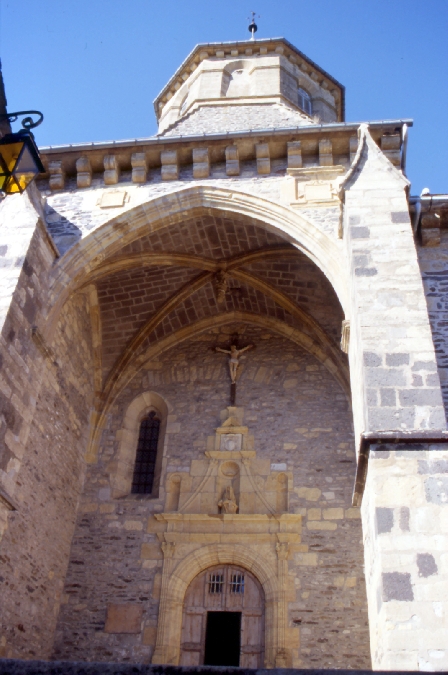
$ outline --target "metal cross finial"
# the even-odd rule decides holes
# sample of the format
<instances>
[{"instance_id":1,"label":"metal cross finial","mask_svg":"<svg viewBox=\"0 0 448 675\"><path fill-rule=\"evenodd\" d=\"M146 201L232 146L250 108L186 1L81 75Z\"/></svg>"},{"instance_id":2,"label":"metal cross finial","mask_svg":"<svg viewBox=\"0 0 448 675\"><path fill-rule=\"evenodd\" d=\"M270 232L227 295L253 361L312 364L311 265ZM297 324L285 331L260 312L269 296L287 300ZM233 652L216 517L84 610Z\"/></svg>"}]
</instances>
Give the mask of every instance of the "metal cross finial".
<instances>
[{"instance_id":1,"label":"metal cross finial","mask_svg":"<svg viewBox=\"0 0 448 675\"><path fill-rule=\"evenodd\" d=\"M255 32L257 32L258 28L256 23L255 22L255 18L260 18L259 14L258 17L254 11L252 11L251 14L252 16L247 18L252 21L251 22L248 28L249 32L251 32L252 35L251 40L255 40Z\"/></svg>"}]
</instances>

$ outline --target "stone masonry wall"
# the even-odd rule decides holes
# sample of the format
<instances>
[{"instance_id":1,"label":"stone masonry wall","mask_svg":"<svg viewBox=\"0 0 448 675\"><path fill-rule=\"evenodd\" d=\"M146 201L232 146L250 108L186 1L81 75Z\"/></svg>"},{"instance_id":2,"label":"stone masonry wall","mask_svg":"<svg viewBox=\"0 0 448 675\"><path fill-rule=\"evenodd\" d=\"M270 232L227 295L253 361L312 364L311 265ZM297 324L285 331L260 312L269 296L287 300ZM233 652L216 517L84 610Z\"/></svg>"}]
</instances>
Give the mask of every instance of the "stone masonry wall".
<instances>
[{"instance_id":1,"label":"stone masonry wall","mask_svg":"<svg viewBox=\"0 0 448 675\"><path fill-rule=\"evenodd\" d=\"M293 473L293 487L289 499L289 512L303 514L303 552L294 554L288 569L294 581L295 593L289 603L289 626L300 626L300 655L296 666L370 668L370 661L359 511L350 507L355 468L355 455L348 399L324 366L296 345L265 330L245 325L228 325L225 330L214 329L171 349L140 371L115 402L103 435L98 463L89 467L70 555L70 561L59 618L53 658L130 662L150 662L155 642L163 556L157 534L165 527L152 516L165 508L165 480L172 471L188 478L192 459L204 459L207 439L221 423L221 413L229 403L229 379L226 355L214 353L213 347L227 345L230 335L238 330L242 343L254 343L256 348L243 358L236 403L245 409L244 421L255 438L256 457L284 465ZM159 498L111 498L110 475L116 457L124 413L132 401L146 390L158 393L169 406L166 452L163 462ZM132 634L105 632L106 611L109 603L138 605L143 617Z\"/></svg>"},{"instance_id":2,"label":"stone masonry wall","mask_svg":"<svg viewBox=\"0 0 448 675\"><path fill-rule=\"evenodd\" d=\"M0 544L0 570L1 592L0 615L0 656L23 658L50 658L60 597L65 576L79 493L81 488L90 409L92 404L92 354L90 321L86 297L81 295L68 302L63 311L52 343L45 357L31 336L31 328L43 297L38 290L40 276L45 277L45 269L39 257L41 243L37 234L31 244L6 322L2 348L5 378L2 388L2 420L6 432L0 454L0 460L7 484L13 494L17 510L10 511L6 530ZM26 426L26 438L22 448L18 442Z\"/></svg>"},{"instance_id":3,"label":"stone masonry wall","mask_svg":"<svg viewBox=\"0 0 448 675\"><path fill-rule=\"evenodd\" d=\"M448 332L448 232L442 230L440 247L417 247L417 251L424 287L437 362L437 367L443 394L445 409L448 414L448 344L447 340Z\"/></svg>"},{"instance_id":4,"label":"stone masonry wall","mask_svg":"<svg viewBox=\"0 0 448 675\"><path fill-rule=\"evenodd\" d=\"M448 620L446 589L448 574L448 539L447 535L448 511L448 452L444 444L373 445L371 449L366 489L362 505L371 641L372 661L376 670L386 670L397 668L410 671L446 671L448 666L447 634Z\"/></svg>"}]
</instances>

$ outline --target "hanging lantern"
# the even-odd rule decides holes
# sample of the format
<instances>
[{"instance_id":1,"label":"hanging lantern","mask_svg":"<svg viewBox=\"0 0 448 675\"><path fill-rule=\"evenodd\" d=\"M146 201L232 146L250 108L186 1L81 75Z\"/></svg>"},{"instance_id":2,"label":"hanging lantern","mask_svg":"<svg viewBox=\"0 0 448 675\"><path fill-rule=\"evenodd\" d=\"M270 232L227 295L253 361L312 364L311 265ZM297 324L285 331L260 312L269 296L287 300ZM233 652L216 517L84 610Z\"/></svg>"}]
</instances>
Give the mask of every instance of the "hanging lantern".
<instances>
[{"instance_id":1,"label":"hanging lantern","mask_svg":"<svg viewBox=\"0 0 448 675\"><path fill-rule=\"evenodd\" d=\"M9 133L0 138L0 194L6 195L24 192L35 177L40 173L45 173L31 129L36 127L43 121L43 115L38 111L23 111L14 113L0 113L0 122L13 122L23 115L29 115L21 121L23 129L16 133ZM32 115L37 115L38 119L34 120Z\"/></svg>"},{"instance_id":2,"label":"hanging lantern","mask_svg":"<svg viewBox=\"0 0 448 675\"><path fill-rule=\"evenodd\" d=\"M44 173L45 171L39 156L38 150L31 132L24 129L17 133L8 134L0 139L0 190L7 194L22 193L39 173Z\"/></svg>"}]
</instances>

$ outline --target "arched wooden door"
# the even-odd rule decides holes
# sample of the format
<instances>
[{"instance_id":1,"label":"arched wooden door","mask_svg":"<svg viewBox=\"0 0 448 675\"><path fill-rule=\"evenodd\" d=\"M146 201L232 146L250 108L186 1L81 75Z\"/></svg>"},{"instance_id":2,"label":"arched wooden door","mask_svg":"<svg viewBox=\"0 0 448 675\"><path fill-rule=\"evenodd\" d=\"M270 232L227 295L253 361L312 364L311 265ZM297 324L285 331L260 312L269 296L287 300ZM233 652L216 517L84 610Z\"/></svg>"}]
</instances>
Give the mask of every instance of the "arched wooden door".
<instances>
[{"instance_id":1,"label":"arched wooden door","mask_svg":"<svg viewBox=\"0 0 448 675\"><path fill-rule=\"evenodd\" d=\"M252 574L240 567L231 565L211 567L197 576L191 583L187 590L184 601L182 628L180 665L186 666L207 665L234 665L247 668L258 668L264 665L264 596L262 587Z\"/></svg>"}]
</instances>

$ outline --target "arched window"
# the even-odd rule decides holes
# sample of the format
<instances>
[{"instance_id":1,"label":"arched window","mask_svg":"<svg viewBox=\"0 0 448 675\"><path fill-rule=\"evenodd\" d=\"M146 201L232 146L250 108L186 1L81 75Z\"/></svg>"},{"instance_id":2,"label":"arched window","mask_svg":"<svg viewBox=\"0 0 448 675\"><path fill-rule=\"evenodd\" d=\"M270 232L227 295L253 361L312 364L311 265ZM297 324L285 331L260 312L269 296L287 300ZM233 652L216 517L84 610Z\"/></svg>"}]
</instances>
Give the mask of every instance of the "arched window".
<instances>
[{"instance_id":1,"label":"arched window","mask_svg":"<svg viewBox=\"0 0 448 675\"><path fill-rule=\"evenodd\" d=\"M299 87L298 90L298 105L306 114L311 115L312 113L312 104L311 99L308 93L303 89Z\"/></svg>"},{"instance_id":2,"label":"arched window","mask_svg":"<svg viewBox=\"0 0 448 675\"><path fill-rule=\"evenodd\" d=\"M152 411L141 421L133 476L131 492L134 494L151 494L153 489L160 425L160 419L157 417L156 412Z\"/></svg>"}]
</instances>

